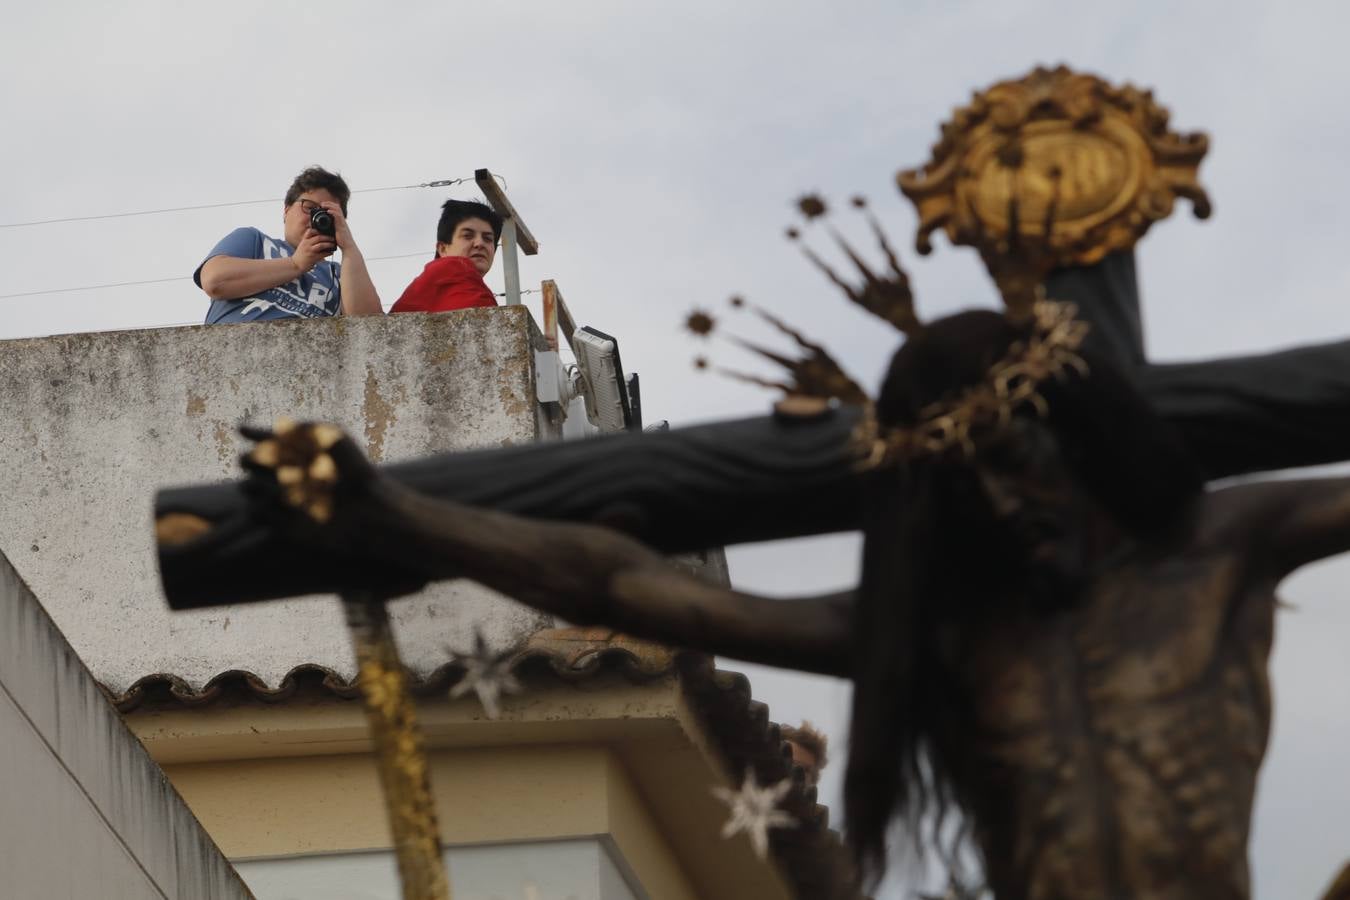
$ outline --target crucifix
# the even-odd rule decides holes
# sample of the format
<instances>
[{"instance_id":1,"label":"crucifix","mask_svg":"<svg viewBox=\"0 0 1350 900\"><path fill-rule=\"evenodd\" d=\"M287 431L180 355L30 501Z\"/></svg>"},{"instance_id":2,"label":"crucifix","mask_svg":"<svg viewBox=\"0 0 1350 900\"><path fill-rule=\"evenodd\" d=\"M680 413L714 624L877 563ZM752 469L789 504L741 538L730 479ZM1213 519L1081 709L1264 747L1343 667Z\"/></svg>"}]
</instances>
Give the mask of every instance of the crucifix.
<instances>
[{"instance_id":1,"label":"crucifix","mask_svg":"<svg viewBox=\"0 0 1350 900\"><path fill-rule=\"evenodd\" d=\"M849 281L809 252L850 300L906 334L878 393L870 397L825 350L767 314L804 355L765 354L787 366L786 397L769 417L656 434L458 454L375 468L352 441L324 424L255 431L249 481L162 492L157 499L161 568L168 601L177 608L326 591L350 595L467 576L546 612L708 652L854 679L855 686L844 821L861 873L880 874L893 819L920 838L922 812L936 808L965 817L996 896L1247 897L1251 804L1269 726L1268 656L1278 580L1302 564L1350 549L1350 485L1345 480L1277 481L1207 491L1205 481L1218 475L1350 457L1341 417L1350 401L1344 345L1181 369L1148 365L1129 327L1133 285L1120 264L1136 240L1182 196L1207 215L1209 204L1194 177L1205 141L1172 133L1151 95L1062 69L1038 71L994 86L957 113L923 173L902 173L899 186L921 206L920 251L935 228L980 251L1008 307L922 321L895 253L870 217L887 267L875 271L840 241L859 278ZM667 566L661 553L853 528L864 532L863 576L856 590L786 602L702 583ZM247 540L299 551L255 566L241 564ZM548 473L573 488L548 505L529 487ZM827 212L819 197L801 202L808 229ZM715 324L705 312L689 324L706 334Z\"/></svg>"}]
</instances>

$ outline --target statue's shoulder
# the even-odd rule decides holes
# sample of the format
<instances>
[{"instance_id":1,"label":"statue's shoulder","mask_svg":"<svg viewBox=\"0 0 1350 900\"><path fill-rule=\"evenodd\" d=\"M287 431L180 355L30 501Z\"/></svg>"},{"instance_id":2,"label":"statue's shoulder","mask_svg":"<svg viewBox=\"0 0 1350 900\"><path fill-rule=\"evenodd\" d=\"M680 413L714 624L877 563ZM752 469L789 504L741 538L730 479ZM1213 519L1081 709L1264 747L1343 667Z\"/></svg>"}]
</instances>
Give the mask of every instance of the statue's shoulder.
<instances>
[{"instance_id":1,"label":"statue's shoulder","mask_svg":"<svg viewBox=\"0 0 1350 900\"><path fill-rule=\"evenodd\" d=\"M1193 513L1192 542L1197 548L1219 552L1245 552L1270 531L1271 527L1294 508L1302 491L1300 482L1274 480L1227 485L1208 490L1197 499Z\"/></svg>"}]
</instances>

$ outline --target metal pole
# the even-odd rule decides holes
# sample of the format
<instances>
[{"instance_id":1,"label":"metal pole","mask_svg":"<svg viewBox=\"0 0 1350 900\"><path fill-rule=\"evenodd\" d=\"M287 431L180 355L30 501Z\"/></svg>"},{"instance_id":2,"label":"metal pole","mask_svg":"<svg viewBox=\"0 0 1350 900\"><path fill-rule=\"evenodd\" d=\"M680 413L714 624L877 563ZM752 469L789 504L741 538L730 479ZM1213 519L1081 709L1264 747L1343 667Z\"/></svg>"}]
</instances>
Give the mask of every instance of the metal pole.
<instances>
[{"instance_id":1,"label":"metal pole","mask_svg":"<svg viewBox=\"0 0 1350 900\"><path fill-rule=\"evenodd\" d=\"M506 305L519 305L521 301L520 279L518 265L517 238L517 230L514 218L508 217L503 220L502 237L503 268L505 279Z\"/></svg>"},{"instance_id":2,"label":"metal pole","mask_svg":"<svg viewBox=\"0 0 1350 900\"><path fill-rule=\"evenodd\" d=\"M450 900L450 890L443 856L425 756L406 677L397 652L383 598L371 592L353 592L341 596L359 667L358 683L372 735L402 886L402 900Z\"/></svg>"}]
</instances>

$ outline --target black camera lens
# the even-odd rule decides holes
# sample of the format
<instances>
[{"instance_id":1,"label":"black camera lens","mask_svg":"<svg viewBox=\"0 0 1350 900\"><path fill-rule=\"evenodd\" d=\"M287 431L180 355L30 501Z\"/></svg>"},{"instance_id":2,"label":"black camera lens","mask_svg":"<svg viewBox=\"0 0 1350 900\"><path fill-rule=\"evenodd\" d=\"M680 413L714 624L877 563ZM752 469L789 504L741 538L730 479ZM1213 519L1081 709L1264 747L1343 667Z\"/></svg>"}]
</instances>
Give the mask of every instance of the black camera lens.
<instances>
[{"instance_id":1,"label":"black camera lens","mask_svg":"<svg viewBox=\"0 0 1350 900\"><path fill-rule=\"evenodd\" d=\"M316 208L311 212L310 227L317 232L328 237L335 237L335 222L332 214L322 208Z\"/></svg>"}]
</instances>

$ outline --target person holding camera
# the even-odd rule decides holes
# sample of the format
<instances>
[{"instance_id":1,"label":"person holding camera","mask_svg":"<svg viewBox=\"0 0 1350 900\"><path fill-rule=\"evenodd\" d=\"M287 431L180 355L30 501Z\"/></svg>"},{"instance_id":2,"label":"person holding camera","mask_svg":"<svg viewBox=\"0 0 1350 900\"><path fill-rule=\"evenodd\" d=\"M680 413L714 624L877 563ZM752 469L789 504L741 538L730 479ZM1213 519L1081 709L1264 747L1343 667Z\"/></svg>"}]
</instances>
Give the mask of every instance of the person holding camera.
<instances>
[{"instance_id":1,"label":"person holding camera","mask_svg":"<svg viewBox=\"0 0 1350 900\"><path fill-rule=\"evenodd\" d=\"M345 221L350 190L342 177L316 166L305 169L293 182L284 197L283 240L277 240L252 227L237 228L219 242L194 273L194 281L212 300L204 322L211 324L329 316L382 314L383 310L362 255ZM337 248L342 250L341 265L328 259Z\"/></svg>"}]
</instances>

